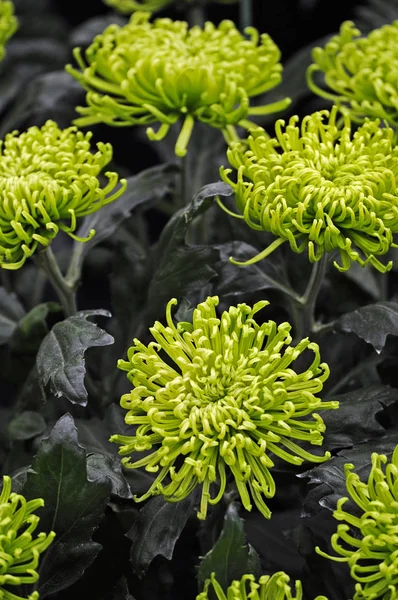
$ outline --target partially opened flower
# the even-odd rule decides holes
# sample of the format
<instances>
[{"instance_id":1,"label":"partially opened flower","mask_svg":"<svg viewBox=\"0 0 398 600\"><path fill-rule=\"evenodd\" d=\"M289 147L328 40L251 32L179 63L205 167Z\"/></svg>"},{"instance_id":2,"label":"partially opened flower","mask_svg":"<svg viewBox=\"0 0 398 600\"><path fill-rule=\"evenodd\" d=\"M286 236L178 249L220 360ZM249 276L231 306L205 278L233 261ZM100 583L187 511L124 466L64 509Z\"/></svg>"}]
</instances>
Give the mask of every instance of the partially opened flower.
<instances>
[{"instance_id":1,"label":"partially opened flower","mask_svg":"<svg viewBox=\"0 0 398 600\"><path fill-rule=\"evenodd\" d=\"M34 513L38 508L44 506L44 501L40 499L26 501L24 496L11 492L11 479L7 476L3 476L3 488L0 495L0 600L24 600L21 596L13 594L9 588L13 586L19 586L23 584L35 584L39 578L37 570L40 556L51 544L55 536L55 532L34 534L40 520ZM36 600L40 597L36 591L29 595L27 600Z\"/></svg>"},{"instance_id":2,"label":"partially opened flower","mask_svg":"<svg viewBox=\"0 0 398 600\"><path fill-rule=\"evenodd\" d=\"M295 591L293 591L289 583L291 578L281 570L271 576L261 576L258 580L252 575L245 575L239 580L234 580L225 593L217 580L214 573L211 574L211 578L205 581L204 591L197 596L196 600L208 600L214 596L210 596L210 590L214 591L217 600L302 600L303 597L301 581L295 581ZM323 596L319 596L314 600L328 600Z\"/></svg>"},{"instance_id":3,"label":"partially opened flower","mask_svg":"<svg viewBox=\"0 0 398 600\"><path fill-rule=\"evenodd\" d=\"M8 40L15 32L17 28L18 24L17 20L14 14L14 6L12 2L7 0L0 0L0 60L2 60L4 56L5 52L5 46Z\"/></svg>"},{"instance_id":4,"label":"partially opened flower","mask_svg":"<svg viewBox=\"0 0 398 600\"><path fill-rule=\"evenodd\" d=\"M260 325L253 319L256 313L269 304L265 300L251 307L243 303L224 312L219 319L216 313L218 297L210 297L194 309L192 323L181 322L174 326L170 310L176 299L169 301L166 312L167 327L158 322L150 329L155 341L146 346L136 339L128 352L128 361L119 361L119 368L126 370L134 389L121 398L121 406L127 410L126 423L139 426L132 436L113 435L111 441L121 444L119 454L126 456L122 463L129 468L145 467L147 471L159 473L146 494L136 500L141 502L153 494L162 494L166 500L174 502L187 497L198 485L202 485L199 518L205 519L208 505L218 503L225 492L228 473L234 478L243 506L250 511L252 507L252 500L265 517L269 518L271 513L264 500L275 495L275 484L270 470L274 465L271 455L275 455L292 464L299 465L305 460L320 462L329 459L329 452L322 456L312 455L295 442L301 440L317 445L322 444L325 425L316 411L337 408L337 402L323 402L317 396L329 374L328 365L320 362L319 347L305 338L293 348L289 324L268 321ZM306 350L314 354L312 364L302 372L295 372L294 361ZM129 454L148 451L144 457L131 464ZM216 496L212 498L209 491L213 483L219 488ZM163 484L168 475L171 481Z\"/></svg>"},{"instance_id":5,"label":"partially opened flower","mask_svg":"<svg viewBox=\"0 0 398 600\"><path fill-rule=\"evenodd\" d=\"M326 253L339 252L341 263L333 262L340 271L348 270L352 260L363 266L369 263L382 272L389 270L393 263L382 264L376 256L386 254L391 247L395 247L393 236L398 230L398 150L393 141L394 131L387 127L379 127L379 121L367 121L352 135L350 117L344 116L342 124L337 124L338 109L335 105L331 111L323 110L304 117L300 125L298 116L291 117L287 126L283 120L278 120L275 126L276 137L272 139L260 128L252 131L246 147L239 143L232 144L227 153L230 163L237 171L237 178L230 179L231 169L221 169L221 177L234 188L237 206L243 215L236 215L254 229L270 232L278 238L256 257L242 264L250 264L267 256L277 247L287 241L294 252L300 253L306 251L311 262L319 261Z\"/></svg>"},{"instance_id":6,"label":"partially opened flower","mask_svg":"<svg viewBox=\"0 0 398 600\"><path fill-rule=\"evenodd\" d=\"M73 235L77 225L76 219L92 213L119 197L126 187L126 182L122 179L120 188L115 191L118 181L118 175L112 171L104 173L109 182L103 185L99 178L100 173L112 158L112 148L110 144L97 143L97 151L92 153L90 143L91 133L82 133L74 127L62 130L52 121L48 121L42 128L32 127L20 134L16 131L6 135L4 142L0 142L0 266L7 269L19 269L36 250L48 246L60 229L79 241L86 241ZM89 240L96 231L91 231Z\"/></svg>"},{"instance_id":7,"label":"partially opened flower","mask_svg":"<svg viewBox=\"0 0 398 600\"><path fill-rule=\"evenodd\" d=\"M217 26L207 21L203 29L197 26L189 29L186 22L158 19L150 23L150 13L137 12L126 26L112 25L96 37L83 56L80 49L75 49L74 54L80 70L68 65L67 69L87 91L87 106L78 108L81 115L75 122L81 127L101 122L117 126L161 124L158 132L148 127L147 134L152 141L165 138L172 124L181 121L182 125L175 149L177 156L185 156L195 121L200 121L222 130L227 139L236 138L235 125L246 127L250 124L247 116L266 114L284 108L289 103L287 99L270 105L250 107L250 98L268 91L281 81L280 51L268 35L260 35L254 27L247 30L248 38L241 34L231 21L223 21Z\"/></svg>"},{"instance_id":8,"label":"partially opened flower","mask_svg":"<svg viewBox=\"0 0 398 600\"><path fill-rule=\"evenodd\" d=\"M372 454L372 467L367 483L362 482L357 474L353 473L354 465L345 464L346 484L347 490L357 507L357 511L346 511L342 508L349 499L341 497L333 514L336 519L344 523L337 526L337 531L331 538L332 549L340 556L331 556L317 548L317 552L323 556L337 562L345 562L349 566L351 576L356 582L354 600L376 599L393 600L397 599L398 579L398 446L397 446L389 463L385 455Z\"/></svg>"},{"instance_id":9,"label":"partially opened flower","mask_svg":"<svg viewBox=\"0 0 398 600\"><path fill-rule=\"evenodd\" d=\"M156 12L165 8L175 2L175 0L104 0L105 4L125 14L130 14L136 11L141 11ZM240 0L212 0L215 2L225 4L231 4ZM188 5L193 4L196 0L182 0Z\"/></svg>"},{"instance_id":10,"label":"partially opened flower","mask_svg":"<svg viewBox=\"0 0 398 600\"><path fill-rule=\"evenodd\" d=\"M343 106L355 121L363 121L365 117L385 119L391 126L398 126L398 21L375 30L365 37L360 37L361 32L348 20L341 25L340 33L332 38L323 48L315 48L312 55L314 63L309 67L307 75L309 87L319 95ZM324 90L315 83L314 76L318 72L322 73L328 89Z\"/></svg>"}]
</instances>

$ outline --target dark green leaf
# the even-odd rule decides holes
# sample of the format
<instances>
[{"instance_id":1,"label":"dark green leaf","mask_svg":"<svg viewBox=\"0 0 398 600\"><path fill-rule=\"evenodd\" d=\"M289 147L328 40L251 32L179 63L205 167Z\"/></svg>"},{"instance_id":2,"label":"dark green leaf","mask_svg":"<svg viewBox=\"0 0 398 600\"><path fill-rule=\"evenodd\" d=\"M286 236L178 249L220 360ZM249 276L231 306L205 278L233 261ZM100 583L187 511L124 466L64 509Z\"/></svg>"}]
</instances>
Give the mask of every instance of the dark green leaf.
<instances>
[{"instance_id":1,"label":"dark green leaf","mask_svg":"<svg viewBox=\"0 0 398 600\"><path fill-rule=\"evenodd\" d=\"M352 312L343 315L335 321L334 326L335 331L347 333L353 333L364 340L375 348L376 352L380 353L384 347L388 335L398 335L398 303L394 302L380 302L361 307Z\"/></svg>"},{"instance_id":2,"label":"dark green leaf","mask_svg":"<svg viewBox=\"0 0 398 600\"><path fill-rule=\"evenodd\" d=\"M110 481L112 494L124 499L128 499L132 498L132 493L122 471L121 462L120 458L109 454L92 453L87 456L87 472L89 481Z\"/></svg>"},{"instance_id":3,"label":"dark green leaf","mask_svg":"<svg viewBox=\"0 0 398 600\"><path fill-rule=\"evenodd\" d=\"M23 318L25 311L15 294L8 292L2 287L0 287L0 344L4 344L8 342L17 327L19 321Z\"/></svg>"},{"instance_id":4,"label":"dark green leaf","mask_svg":"<svg viewBox=\"0 0 398 600\"><path fill-rule=\"evenodd\" d=\"M125 577L122 577L117 583L113 590L112 599L113 600L135 600L134 597L129 594L129 592L127 582Z\"/></svg>"},{"instance_id":5,"label":"dark green leaf","mask_svg":"<svg viewBox=\"0 0 398 600\"><path fill-rule=\"evenodd\" d=\"M143 576L145 572L155 557L160 555L171 561L175 545L185 526L192 512L196 497L194 493L185 499L174 503L166 502L162 496L153 497L140 511L132 527L126 535L132 541L131 554L131 564L139 577Z\"/></svg>"},{"instance_id":6,"label":"dark green leaf","mask_svg":"<svg viewBox=\"0 0 398 600\"><path fill-rule=\"evenodd\" d=\"M46 428L46 422L40 414L34 411L24 411L12 419L7 426L7 432L10 439L18 441L22 441L31 439L42 433Z\"/></svg>"},{"instance_id":7,"label":"dark green leaf","mask_svg":"<svg viewBox=\"0 0 398 600\"><path fill-rule=\"evenodd\" d=\"M326 411L322 416L326 426L326 430L324 434L324 447L331 451L342 448L348 448L358 443L362 443L384 435L385 430L378 420L379 416L388 406L398 402L398 390L387 386L375 384L374 385L341 395L328 398L328 400L336 400L340 402L339 409L334 411Z\"/></svg>"},{"instance_id":8,"label":"dark green leaf","mask_svg":"<svg viewBox=\"0 0 398 600\"><path fill-rule=\"evenodd\" d=\"M198 573L198 580L199 590L202 590L206 579L210 578L212 571L216 574L217 580L225 592L233 580L240 580L244 574L253 573L256 577L259 576L260 565L258 555L251 546L247 544L244 529L244 522L239 516L236 504L233 503L228 506L224 521L223 529L217 541L212 550L205 555L200 565Z\"/></svg>"},{"instance_id":9,"label":"dark green leaf","mask_svg":"<svg viewBox=\"0 0 398 600\"><path fill-rule=\"evenodd\" d=\"M126 191L120 198L103 208L92 216L88 217L82 225L77 234L80 238L88 235L90 229L94 228L96 232L95 236L90 241L83 245L83 255L100 242L112 235L122 222L130 215L132 210L150 201L155 201L167 195L173 187L177 169L175 165L168 163L149 168L129 178ZM74 246L80 248L83 244L76 242Z\"/></svg>"},{"instance_id":10,"label":"dark green leaf","mask_svg":"<svg viewBox=\"0 0 398 600\"><path fill-rule=\"evenodd\" d=\"M48 316L61 310L60 305L53 302L48 302L36 306L20 320L15 330L11 339L11 347L14 352L25 354L36 354L41 343L44 337L48 334L49 330L46 320Z\"/></svg>"},{"instance_id":11,"label":"dark green leaf","mask_svg":"<svg viewBox=\"0 0 398 600\"><path fill-rule=\"evenodd\" d=\"M190 204L176 213L170 220L164 229L154 252L152 262L154 269L148 292L148 307L146 313L146 319L148 323L159 317L169 299L174 297L178 298L192 290L201 288L217 274L213 267L219 259L219 253L216 248L209 246L189 246L184 242L189 224L211 206L215 195L224 196L232 195L232 189L221 181L206 186L199 191Z\"/></svg>"},{"instance_id":12,"label":"dark green leaf","mask_svg":"<svg viewBox=\"0 0 398 600\"><path fill-rule=\"evenodd\" d=\"M105 346L113 343L113 337L93 323L87 321L87 317L96 315L111 316L107 311L97 310L93 311L85 311L56 324L42 342L36 359L39 381L45 395L45 387L49 385L51 393L57 397L65 397L71 402L85 406L87 402L87 391L84 385L85 367L84 354L88 348L96 346Z\"/></svg>"},{"instance_id":13,"label":"dark green leaf","mask_svg":"<svg viewBox=\"0 0 398 600\"><path fill-rule=\"evenodd\" d=\"M67 58L67 50L65 45L57 40L41 38L30 38L28 39L14 39L9 42L5 59L0 66L0 113L2 113L12 104L12 109L7 112L6 119L2 121L0 129L0 137L3 138L6 133L15 129L24 129L28 126L42 124L35 122L35 113L36 99L35 94L41 90L41 83L36 84L35 79L45 73L63 68ZM50 116L42 113L43 122ZM56 88L48 96L56 95ZM46 102L52 102L48 98ZM42 93L39 98L43 98ZM18 93L23 90L22 94Z\"/></svg>"},{"instance_id":14,"label":"dark green leaf","mask_svg":"<svg viewBox=\"0 0 398 600\"><path fill-rule=\"evenodd\" d=\"M112 13L106 15L96 16L85 21L80 25L74 29L72 34L70 37L70 43L71 47L82 47L84 48L91 44L95 36L101 34L108 26L113 24L122 26L127 23L127 19L120 15Z\"/></svg>"},{"instance_id":15,"label":"dark green leaf","mask_svg":"<svg viewBox=\"0 0 398 600\"><path fill-rule=\"evenodd\" d=\"M67 413L56 424L48 437L42 441L22 493L29 499L40 497L45 500L45 507L40 510L40 530L47 532L54 530L57 536L42 560L40 567L40 581L38 590L42 599L67 587L79 579L86 569L94 560L101 548L100 544L92 542L92 536L103 516L110 492L110 482L103 480L89 481L87 477L86 458L86 451L78 445L77 431L72 417Z\"/></svg>"},{"instance_id":16,"label":"dark green leaf","mask_svg":"<svg viewBox=\"0 0 398 600\"><path fill-rule=\"evenodd\" d=\"M218 273L217 283L216 281L217 293L221 296L225 296L231 294L236 294L247 293L248 289L252 293L256 291L267 289L276 289L284 292L288 289L291 293L295 292L290 287L284 263L280 255L275 252L273 256L273 260L264 260L252 265L246 267L242 267L232 264L229 259L231 256L242 263L258 254L258 250L252 246L244 242L237 242L235 241L215 246L219 250L221 261L215 267Z\"/></svg>"},{"instance_id":17,"label":"dark green leaf","mask_svg":"<svg viewBox=\"0 0 398 600\"><path fill-rule=\"evenodd\" d=\"M333 510L336 508L337 500L341 497L347 496L346 484L346 478L344 472L344 464L349 463L354 464L356 473L360 476L362 480L366 480L369 474L371 466L371 456L373 452L384 454L390 457L397 443L398 437L398 433L395 429L386 431L383 436L375 440L357 444L352 449L342 450L328 461L317 466L299 475L299 477L309 477L311 483L326 484L321 487L322 494L318 494L317 500L321 506ZM307 503L307 514L309 513Z\"/></svg>"}]
</instances>

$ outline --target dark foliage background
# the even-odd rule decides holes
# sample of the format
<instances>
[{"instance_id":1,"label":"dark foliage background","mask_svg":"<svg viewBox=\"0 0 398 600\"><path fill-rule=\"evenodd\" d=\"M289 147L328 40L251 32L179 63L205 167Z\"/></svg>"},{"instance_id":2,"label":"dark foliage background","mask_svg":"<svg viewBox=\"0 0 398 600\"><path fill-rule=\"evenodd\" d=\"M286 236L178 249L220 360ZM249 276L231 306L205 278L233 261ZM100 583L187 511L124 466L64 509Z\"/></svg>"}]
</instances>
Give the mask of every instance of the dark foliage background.
<instances>
[{"instance_id":1,"label":"dark foliage background","mask_svg":"<svg viewBox=\"0 0 398 600\"><path fill-rule=\"evenodd\" d=\"M223 585L246 572L267 573L282 570L303 581L306 600L322 592L331 600L349 600L353 587L345 566L326 561L313 552L317 544L327 549L335 524L331 512L344 492L343 463L352 462L365 474L373 451L390 454L398 440L398 339L397 266L387 277L353 265L347 274L331 269L319 295L317 317L334 322L333 330L314 337L332 371L323 396L341 401L340 415L326 414L325 447L334 454L327 466L293 468L277 462L274 472L278 493L269 504L274 514L269 522L255 511L246 515L236 503L216 505L204 525L195 519L196 495L174 505L155 497L143 505L132 502L132 494L141 495L152 482L149 473L139 471L122 472L116 445L108 443L109 435L126 430L118 398L130 388L124 374L114 367L135 336L148 343L148 326L163 316L165 303L174 296L180 300L178 318L185 321L195 304L211 294L221 295L221 309L240 301L271 300L266 317L280 321L290 318L281 290L287 286L302 294L311 271L305 256L293 256L283 246L269 259L238 273L227 257L248 258L269 240L219 212L211 198L217 193L229 200L230 189L219 181L218 168L227 162L219 132L196 127L189 155L191 205L169 218L163 209L175 189L179 171L173 152L173 137L157 144L149 143L140 128L115 128L94 126L94 140L110 141L114 147L113 168L130 180L125 196L101 212L96 223L97 236L83 247L82 282L77 293L79 310L88 312L63 321L56 297L32 262L19 271L2 273L0 295L0 473L13 475L14 487L29 498L42 497L47 501L40 520L43 531L53 528L58 535L41 568L39 591L42 598L113 600L194 600L199 586L214 569ZM66 128L76 115L74 107L84 102L84 92L63 70L75 45L85 46L111 22L125 22L98 0L14 0L21 28L7 46L7 55L0 67L0 135L53 119ZM376 11L364 10L364 3L351 1L340 4L323 0L253 0L255 26L271 35L281 49L285 66L283 84L267 95L267 101L290 95L293 104L282 116L305 115L326 105L306 88L305 75L313 45L323 44L346 18L361 21L364 31L383 24L383 14L398 14L396 2L383 0ZM53 246L60 264L65 270L77 245L58 235ZM238 22L238 6L212 5L207 16L215 22L228 17ZM272 132L274 115L260 123ZM161 14L177 17L170 9ZM67 356L60 368L59 355Z\"/></svg>"}]
</instances>

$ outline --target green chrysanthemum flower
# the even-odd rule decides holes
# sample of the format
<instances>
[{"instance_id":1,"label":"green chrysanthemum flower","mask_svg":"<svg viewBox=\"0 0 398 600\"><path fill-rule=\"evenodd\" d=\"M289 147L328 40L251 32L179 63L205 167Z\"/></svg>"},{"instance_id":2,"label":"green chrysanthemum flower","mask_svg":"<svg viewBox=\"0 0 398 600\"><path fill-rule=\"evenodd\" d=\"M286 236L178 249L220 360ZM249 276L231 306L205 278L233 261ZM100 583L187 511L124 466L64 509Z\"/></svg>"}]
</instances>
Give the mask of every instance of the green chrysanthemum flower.
<instances>
[{"instance_id":1,"label":"green chrysanthemum flower","mask_svg":"<svg viewBox=\"0 0 398 600\"><path fill-rule=\"evenodd\" d=\"M11 479L7 476L3 476L3 487L0 497L0 600L24 600L19 596L12 593L6 588L10 586L18 586L24 584L32 584L38 581L39 577L37 570L40 554L44 552L52 542L55 536L54 531L48 534L40 533L33 539L33 534L39 522L39 517L33 514L38 508L44 506L44 501L40 499L26 501L24 496L11 492ZM28 600L36 600L40 597L37 591L28 596Z\"/></svg>"},{"instance_id":2,"label":"green chrysanthemum flower","mask_svg":"<svg viewBox=\"0 0 398 600\"><path fill-rule=\"evenodd\" d=\"M362 514L356 516L342 509L348 498L341 498L334 513L335 519L345 522L337 526L337 532L331 538L332 549L341 556L331 556L316 548L319 554L337 562L347 562L351 576L356 582L354 600L397 600L398 594L398 445L389 464L387 456L372 453L372 467L367 483L363 483L357 474L353 473L354 465L350 464L345 465L347 491ZM382 467L387 463L384 471Z\"/></svg>"},{"instance_id":3,"label":"green chrysanthemum flower","mask_svg":"<svg viewBox=\"0 0 398 600\"><path fill-rule=\"evenodd\" d=\"M313 456L292 440L303 440L316 445L322 444L325 427L322 418L313 411L337 408L337 402L322 402L317 396L329 374L328 366L320 361L319 346L306 338L291 348L290 324L270 321L258 326L253 316L270 303L260 301L252 308L245 304L232 307L218 318L215 309L219 301L217 297L210 297L193 311L193 323L181 322L174 326L170 309L177 302L174 298L168 304L166 313L167 327L157 321L150 330L156 341L146 346L136 339L128 352L128 361L119 361L118 367L126 371L135 389L121 398L121 406L127 410L126 423L139 426L133 436L113 435L111 441L121 444L120 455L151 450L145 457L131 464L129 456L123 459L125 466L132 468L145 467L147 471L160 471L148 492L136 501L144 500L153 494L162 494L167 501L175 502L187 497L197 485L202 485L199 518L205 519L208 505L219 502L226 489L227 471L233 476L244 507L251 511L251 499L267 519L271 513L263 499L275 496L275 484L270 472L274 464L269 454L273 454L294 465L301 465L303 461L322 462L331 455ZM290 366L306 350L313 352L314 358L310 368L299 374ZM210 497L210 486L217 481L219 491L214 499ZM172 482L161 485L169 474ZM164 360L159 354L161 350L169 357Z\"/></svg>"},{"instance_id":4,"label":"green chrysanthemum flower","mask_svg":"<svg viewBox=\"0 0 398 600\"><path fill-rule=\"evenodd\" d=\"M377 259L377 255L385 255L394 244L393 234L398 232L398 149L393 142L394 132L389 128L381 128L378 121L366 121L352 136L349 116L344 116L341 126L336 125L338 110L336 106L330 111L319 111L303 118L301 126L297 126L298 116L292 117L286 127L283 120L276 121L276 137L272 139L260 128L252 131L248 141L248 149L237 142L227 152L231 165L237 169L237 182L230 180L231 169L221 169L221 177L232 186L235 192L237 206L243 215L236 215L254 229L272 232L278 239L257 256L243 264L251 264L266 257L277 247L288 240L292 251L299 253L307 251L310 262L319 261L325 253L339 251L341 264L333 263L341 271L349 270L351 260L363 266L370 263L382 273L392 268L392 261L385 266Z\"/></svg>"},{"instance_id":5,"label":"green chrysanthemum flower","mask_svg":"<svg viewBox=\"0 0 398 600\"><path fill-rule=\"evenodd\" d=\"M309 67L307 75L309 87L317 94L343 106L353 120L361 122L365 117L385 119L391 126L397 127L398 120L398 21L375 30L366 37L360 38L361 32L348 20L341 25L340 33L332 38L324 48L314 48L313 53L314 64ZM314 75L318 72L323 72L326 83L331 92L319 88L314 81Z\"/></svg>"},{"instance_id":6,"label":"green chrysanthemum flower","mask_svg":"<svg viewBox=\"0 0 398 600\"><path fill-rule=\"evenodd\" d=\"M161 10L174 3L176 0L104 0L105 4L115 9L124 14L130 14L136 11L147 11L153 13ZM215 2L223 4L231 4L240 0L212 0ZM196 0L184 0L187 4L191 4Z\"/></svg>"},{"instance_id":7,"label":"green chrysanthemum flower","mask_svg":"<svg viewBox=\"0 0 398 600\"><path fill-rule=\"evenodd\" d=\"M253 575L244 575L240 581L232 581L225 594L217 580L213 572L210 579L206 580L204 591L197 596L196 600L209 600L210 596L209 593L210 589L214 590L217 600L302 600L303 596L302 591L302 586L300 581L295 581L295 592L293 592L289 583L291 578L285 573L281 571L269 576L261 576L257 582ZM319 596L314 600L328 600L323 596Z\"/></svg>"},{"instance_id":8,"label":"green chrysanthemum flower","mask_svg":"<svg viewBox=\"0 0 398 600\"><path fill-rule=\"evenodd\" d=\"M14 6L12 2L7 0L0 0L0 60L2 60L4 56L5 52L5 46L9 38L14 34L17 29L18 23L16 18L14 15Z\"/></svg>"},{"instance_id":9,"label":"green chrysanthemum flower","mask_svg":"<svg viewBox=\"0 0 398 600\"><path fill-rule=\"evenodd\" d=\"M121 186L116 192L114 189L118 182L118 175L113 172L105 172L109 182L103 188L98 176L112 158L112 148L110 144L97 143L97 152L92 154L90 144L91 133L83 133L72 127L61 131L53 121L48 121L42 128L32 127L20 134L16 131L6 135L5 141L0 143L0 266L7 269L18 269L40 247L47 247L60 229L78 241L87 241L73 235L76 228L76 219L92 213L119 197L126 188L126 180L120 180ZM95 231L91 231L89 239L94 235Z\"/></svg>"},{"instance_id":10,"label":"green chrysanthemum flower","mask_svg":"<svg viewBox=\"0 0 398 600\"><path fill-rule=\"evenodd\" d=\"M222 130L227 139L236 138L235 125L249 127L248 116L267 114L283 108L291 101L287 99L267 106L250 107L250 98L273 88L281 81L280 51L268 35L261 35L253 28L248 28L249 40L242 35L231 21L224 21L217 27L208 21L202 30L198 25L190 29L186 22L158 19L153 23L149 22L150 13L134 13L127 26L110 25L102 34L97 36L91 46L86 50L84 59L79 48L75 49L74 54L81 71L68 64L67 69L87 91L87 106L77 108L82 116L75 121L78 125L83 126L101 122L117 126L161 124L156 134L151 127L146 130L150 140L163 140L172 125L180 120L184 121L174 150L178 156L184 156L195 121L201 121Z\"/></svg>"}]
</instances>

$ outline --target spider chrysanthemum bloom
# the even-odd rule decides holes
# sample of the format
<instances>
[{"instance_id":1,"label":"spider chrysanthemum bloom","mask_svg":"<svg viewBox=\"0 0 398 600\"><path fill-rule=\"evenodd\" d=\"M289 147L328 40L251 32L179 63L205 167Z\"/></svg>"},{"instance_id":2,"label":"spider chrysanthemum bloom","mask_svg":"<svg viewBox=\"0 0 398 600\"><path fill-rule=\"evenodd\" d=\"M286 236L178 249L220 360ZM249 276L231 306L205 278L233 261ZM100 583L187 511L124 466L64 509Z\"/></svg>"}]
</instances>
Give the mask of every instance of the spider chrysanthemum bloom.
<instances>
[{"instance_id":1,"label":"spider chrysanthemum bloom","mask_svg":"<svg viewBox=\"0 0 398 600\"><path fill-rule=\"evenodd\" d=\"M136 11L141 11L156 12L161 10L174 3L176 0L103 0L105 4L124 14L130 14ZM231 4L240 0L212 0L215 2L223 4ZM184 0L188 6L196 0Z\"/></svg>"},{"instance_id":2,"label":"spider chrysanthemum bloom","mask_svg":"<svg viewBox=\"0 0 398 600\"><path fill-rule=\"evenodd\" d=\"M6 135L4 142L0 142L0 266L7 269L18 269L39 248L48 246L60 229L81 242L86 240L73 235L76 228L76 219L90 214L119 197L126 188L125 180L120 181L121 186L115 191L118 181L118 175L113 172L105 172L108 183L102 184L99 178L101 172L112 158L112 148L110 144L98 143L96 151L92 152L90 144L91 133L82 133L74 127L62 130L52 121L48 121L42 128L32 127L22 134L16 131ZM96 232L92 230L90 237Z\"/></svg>"},{"instance_id":3,"label":"spider chrysanthemum bloom","mask_svg":"<svg viewBox=\"0 0 398 600\"><path fill-rule=\"evenodd\" d=\"M197 485L202 485L199 518L205 519L208 505L218 503L225 491L228 473L234 478L243 506L250 511L252 507L251 499L266 518L272 514L263 499L275 496L275 484L270 470L274 465L270 453L298 466L305 460L322 462L330 457L329 452L322 456L312 455L294 441L301 440L317 445L322 445L325 424L316 411L337 408L337 402L322 402L317 396L329 374L328 365L320 362L319 347L306 338L291 347L290 324L268 321L260 325L253 319L256 313L269 304L265 301L258 302L253 308L243 303L217 316L218 297L210 297L194 309L192 323L182 322L174 325L170 309L177 302L174 298L168 303L166 313L167 327L158 322L150 329L155 341L146 346L136 339L128 352L128 361L119 361L118 367L126 371L134 389L121 398L121 406L127 410L126 423L138 426L134 436L113 435L111 441L121 444L119 453L126 456L122 462L129 468L143 467L158 474L148 492L136 500L141 502L153 494L162 494L166 500L174 502L187 497ZM294 370L294 361L306 350L314 354L312 364L300 374ZM128 454L151 450L143 459L131 463ZM217 496L211 499L210 488L214 482L218 488ZM172 481L163 484L168 475ZM164 353L165 361L159 353Z\"/></svg>"},{"instance_id":4,"label":"spider chrysanthemum bloom","mask_svg":"<svg viewBox=\"0 0 398 600\"><path fill-rule=\"evenodd\" d=\"M353 473L354 465L345 464L346 483L347 491L359 509L353 513L343 510L343 506L350 499L341 497L333 514L336 519L345 522L337 526L337 531L331 538L332 549L340 556L331 556L316 548L319 554L337 562L346 562L350 569L351 576L356 582L354 600L378 599L393 600L397 599L398 579L398 445L389 463L386 456L372 453L372 467L367 483L362 482L357 474Z\"/></svg>"},{"instance_id":5,"label":"spider chrysanthemum bloom","mask_svg":"<svg viewBox=\"0 0 398 600\"><path fill-rule=\"evenodd\" d=\"M237 170L236 182L230 178L231 169L221 169L221 177L234 188L237 206L247 224L254 229L267 231L277 236L275 242L256 257L243 264L250 264L267 256L279 245L287 241L293 251L299 253L307 251L310 262L317 262L327 253L338 251L342 264L333 263L341 272L349 269L352 260L363 266L369 263L382 272L389 270L393 263L382 264L376 256L386 254L391 247L395 247L393 236L398 230L398 149L393 142L393 129L379 127L379 121L367 121L352 135L349 116L342 117L342 123L337 124L338 109L335 105L331 111L323 110L304 117L298 126L298 116L291 117L287 126L281 119L275 125L276 137L272 139L260 128L252 131L248 141L248 148L238 143L233 144L227 152L229 161Z\"/></svg>"},{"instance_id":6,"label":"spider chrysanthemum bloom","mask_svg":"<svg viewBox=\"0 0 398 600\"><path fill-rule=\"evenodd\" d=\"M7 0L0 0L0 60L2 60L4 56L5 52L5 46L8 40L15 32L17 28L18 24L17 20L14 14L14 6L12 2Z\"/></svg>"},{"instance_id":7,"label":"spider chrysanthemum bloom","mask_svg":"<svg viewBox=\"0 0 398 600\"><path fill-rule=\"evenodd\" d=\"M315 93L340 105L350 114L353 120L363 121L365 117L385 119L391 126L397 127L398 120L398 21L375 30L365 37L359 37L362 33L348 20L341 25L340 33L332 38L323 48L315 48L312 55L314 63L308 68L307 77L309 86ZM314 75L318 72L323 73L328 90L321 89L314 80Z\"/></svg>"},{"instance_id":8,"label":"spider chrysanthemum bloom","mask_svg":"<svg viewBox=\"0 0 398 600\"><path fill-rule=\"evenodd\" d=\"M222 130L227 139L236 138L235 125L249 126L248 116L267 114L288 106L288 99L265 106L250 107L250 98L268 91L281 81L280 51L268 35L261 35L253 28L247 29L248 39L238 31L232 21L225 20L217 26L207 21L203 29L198 26L189 29L187 23L164 18L149 22L150 13L137 12L126 26L111 25L96 38L83 55L78 47L73 53L80 69L68 65L67 69L87 91L87 106L77 108L81 115L75 122L81 127L101 122L117 126L161 124L158 131L148 128L147 133L151 141L165 138L172 124L181 121L182 125L175 148L177 156L184 156L195 121L200 121Z\"/></svg>"},{"instance_id":9,"label":"spider chrysanthemum bloom","mask_svg":"<svg viewBox=\"0 0 398 600\"><path fill-rule=\"evenodd\" d=\"M52 542L55 536L54 531L48 534L42 533L33 536L40 519L33 513L45 504L42 499L37 499L26 501L25 497L11 491L11 479L7 476L3 476L3 489L0 494L0 600L24 600L19 596L15 595L9 590L9 586L19 586L23 584L35 584L39 578L37 570L40 556ZM37 600L39 594L35 592L29 595L28 600Z\"/></svg>"},{"instance_id":10,"label":"spider chrysanthemum bloom","mask_svg":"<svg viewBox=\"0 0 398 600\"><path fill-rule=\"evenodd\" d=\"M205 583L204 591L197 596L196 600L208 600L213 596L209 596L210 590L214 591L217 600L302 600L303 597L301 581L295 581L295 593L290 586L290 578L285 572L281 571L269 576L261 576L258 580L252 575L245 575L239 580L234 580L224 593L213 572L211 576ZM328 600L323 596L319 596L314 600Z\"/></svg>"}]
</instances>

